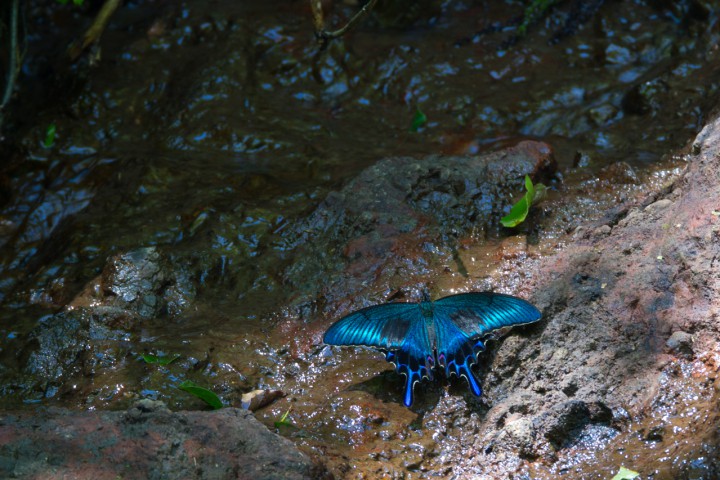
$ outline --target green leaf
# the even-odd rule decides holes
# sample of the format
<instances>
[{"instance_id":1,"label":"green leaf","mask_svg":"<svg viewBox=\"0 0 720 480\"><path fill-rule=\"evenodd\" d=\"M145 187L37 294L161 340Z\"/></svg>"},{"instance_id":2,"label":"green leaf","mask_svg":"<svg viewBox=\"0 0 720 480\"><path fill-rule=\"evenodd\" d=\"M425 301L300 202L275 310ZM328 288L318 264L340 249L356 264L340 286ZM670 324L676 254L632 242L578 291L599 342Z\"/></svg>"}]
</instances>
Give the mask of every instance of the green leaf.
<instances>
[{"instance_id":1,"label":"green leaf","mask_svg":"<svg viewBox=\"0 0 720 480\"><path fill-rule=\"evenodd\" d=\"M46 131L46 135L43 144L43 148L50 148L54 145L56 130L56 125L52 122L48 127Z\"/></svg>"},{"instance_id":2,"label":"green leaf","mask_svg":"<svg viewBox=\"0 0 720 480\"><path fill-rule=\"evenodd\" d=\"M193 222L189 229L189 234L191 237L195 235L199 228L207 221L209 217L209 213L206 211L201 211L196 217Z\"/></svg>"},{"instance_id":3,"label":"green leaf","mask_svg":"<svg viewBox=\"0 0 720 480\"><path fill-rule=\"evenodd\" d=\"M276 428L279 428L283 426L287 426L291 427L294 426L291 422L287 420L287 418L289 414L291 409L289 408L282 416L279 421L275 421L274 424Z\"/></svg>"},{"instance_id":4,"label":"green leaf","mask_svg":"<svg viewBox=\"0 0 720 480\"><path fill-rule=\"evenodd\" d=\"M526 193L526 197L528 197L528 201L530 205L534 199L535 195L535 188L532 182L532 181L528 175L525 175L525 184L527 192Z\"/></svg>"},{"instance_id":5,"label":"green leaf","mask_svg":"<svg viewBox=\"0 0 720 480\"><path fill-rule=\"evenodd\" d=\"M420 128L422 128L427 122L427 116L416 106L416 111L411 124L410 131L413 132L418 132Z\"/></svg>"},{"instance_id":6,"label":"green leaf","mask_svg":"<svg viewBox=\"0 0 720 480\"><path fill-rule=\"evenodd\" d=\"M525 195L512 207L509 213L500 220L503 226L510 228L514 227L518 225L524 221L529 211L529 203L527 199L527 195Z\"/></svg>"},{"instance_id":7,"label":"green leaf","mask_svg":"<svg viewBox=\"0 0 720 480\"><path fill-rule=\"evenodd\" d=\"M74 5L77 6L82 6L84 2L84 0L73 0Z\"/></svg>"},{"instance_id":8,"label":"green leaf","mask_svg":"<svg viewBox=\"0 0 720 480\"><path fill-rule=\"evenodd\" d=\"M152 354L148 354L144 353L142 356L143 360L148 364L168 365L179 358L180 358L180 355L170 356L160 356Z\"/></svg>"},{"instance_id":9,"label":"green leaf","mask_svg":"<svg viewBox=\"0 0 720 480\"><path fill-rule=\"evenodd\" d=\"M529 213L529 209L535 194L535 190L530 178L527 174L525 177L526 194L514 205L513 205L509 213L500 220L503 226L510 228L514 227L523 222Z\"/></svg>"},{"instance_id":10,"label":"green leaf","mask_svg":"<svg viewBox=\"0 0 720 480\"><path fill-rule=\"evenodd\" d=\"M201 399L214 409L219 409L223 407L223 405L219 397L213 392L200 386L189 380L186 380L180 384L178 388L191 394Z\"/></svg>"},{"instance_id":11,"label":"green leaf","mask_svg":"<svg viewBox=\"0 0 720 480\"><path fill-rule=\"evenodd\" d=\"M509 213L500 219L503 226L510 228L517 226L525 220L529 212L530 206L541 201L546 195L547 191L547 187L540 183L533 185L532 181L528 175L525 175L525 181L526 193L511 209Z\"/></svg>"},{"instance_id":12,"label":"green leaf","mask_svg":"<svg viewBox=\"0 0 720 480\"><path fill-rule=\"evenodd\" d=\"M628 469L621 465L619 472L610 480L632 480L639 477L639 473Z\"/></svg>"}]
</instances>

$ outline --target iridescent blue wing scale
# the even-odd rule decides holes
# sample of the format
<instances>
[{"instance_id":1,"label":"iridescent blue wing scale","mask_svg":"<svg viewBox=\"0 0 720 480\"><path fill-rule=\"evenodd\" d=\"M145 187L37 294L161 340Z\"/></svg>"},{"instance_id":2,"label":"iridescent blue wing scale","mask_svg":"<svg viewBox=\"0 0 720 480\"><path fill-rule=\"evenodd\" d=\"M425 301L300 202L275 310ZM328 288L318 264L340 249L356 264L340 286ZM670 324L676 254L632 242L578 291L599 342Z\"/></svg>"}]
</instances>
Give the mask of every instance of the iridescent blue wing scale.
<instances>
[{"instance_id":1,"label":"iridescent blue wing scale","mask_svg":"<svg viewBox=\"0 0 720 480\"><path fill-rule=\"evenodd\" d=\"M465 378L468 382L473 395L480 396L482 392L479 382L470 368L476 362L477 354L485 349L481 340L474 341L454 324L452 320L435 310L435 329L437 337L437 356L439 365L445 368L445 373L448 378L452 375Z\"/></svg>"},{"instance_id":2,"label":"iridescent blue wing scale","mask_svg":"<svg viewBox=\"0 0 720 480\"><path fill-rule=\"evenodd\" d=\"M340 319L327 330L323 339L324 343L332 345L348 345L373 347L386 351L386 359L395 365L398 372L406 376L404 404L409 407L413 401L413 386L424 377L431 378L431 371L434 361L433 350L430 342L426 322L418 303L388 303L365 308L350 314Z\"/></svg>"},{"instance_id":3,"label":"iridescent blue wing scale","mask_svg":"<svg viewBox=\"0 0 720 480\"><path fill-rule=\"evenodd\" d=\"M424 378L432 379L432 375L431 370L434 365L434 356L432 348L429 341L427 327L424 319L418 310L418 321L412 323L411 328L404 344L400 349L393 351L389 351L386 355L387 360L395 365L397 371L406 377L404 398L403 403L408 407L412 405L413 401L413 392L415 384L419 382Z\"/></svg>"},{"instance_id":4,"label":"iridescent blue wing scale","mask_svg":"<svg viewBox=\"0 0 720 480\"><path fill-rule=\"evenodd\" d=\"M477 354L486 348L482 338L496 329L535 322L540 319L541 313L531 304L519 298L507 295L487 292L477 292L448 296L434 302L433 309L434 325L438 363L444 367L447 376L456 375L466 378L473 393L477 396L482 395L479 383L470 367L477 362Z\"/></svg>"},{"instance_id":5,"label":"iridescent blue wing scale","mask_svg":"<svg viewBox=\"0 0 720 480\"><path fill-rule=\"evenodd\" d=\"M388 303L368 307L354 312L342 318L335 323L326 331L323 340L326 344L350 346L369 346L389 351L401 348L405 343L413 322L418 322L423 320L417 304L409 303Z\"/></svg>"},{"instance_id":6,"label":"iridescent blue wing scale","mask_svg":"<svg viewBox=\"0 0 720 480\"><path fill-rule=\"evenodd\" d=\"M481 395L480 384L470 367L477 362L477 354L485 349L484 336L498 329L538 321L542 314L531 304L521 299L507 295L483 292L453 295L433 302L423 302L422 306L412 303L391 303L368 307L345 316L328 329L323 339L326 344L375 347L386 352L386 359L395 365L398 372L406 376L404 404L409 407L413 402L413 386L424 378L431 378L436 356L448 377L453 375L465 377L474 395ZM431 312L432 318L432 331L427 330Z\"/></svg>"}]
</instances>

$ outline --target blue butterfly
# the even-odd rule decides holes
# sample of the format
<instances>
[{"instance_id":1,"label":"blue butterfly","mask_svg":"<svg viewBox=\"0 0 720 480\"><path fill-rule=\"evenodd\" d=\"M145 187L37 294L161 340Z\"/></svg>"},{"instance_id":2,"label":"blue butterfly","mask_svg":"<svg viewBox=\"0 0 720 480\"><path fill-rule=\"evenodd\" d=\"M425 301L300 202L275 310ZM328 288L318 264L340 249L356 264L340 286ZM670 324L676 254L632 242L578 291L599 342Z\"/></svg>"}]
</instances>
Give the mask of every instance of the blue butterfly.
<instances>
[{"instance_id":1,"label":"blue butterfly","mask_svg":"<svg viewBox=\"0 0 720 480\"><path fill-rule=\"evenodd\" d=\"M477 355L485 349L484 337L500 328L535 322L541 318L541 312L527 301L509 295L487 292L476 292L448 296L435 301L425 300L419 303L390 303L372 306L353 312L334 323L326 332L323 339L324 343L331 345L360 346L374 347L386 353L386 360L394 364L398 372L406 376L405 392L403 402L408 408L413 402L413 386L424 378L433 379L432 370L438 365L445 369L445 376L457 375L466 379L473 394L479 397L482 392L478 381L470 367L477 362Z\"/></svg>"}]
</instances>

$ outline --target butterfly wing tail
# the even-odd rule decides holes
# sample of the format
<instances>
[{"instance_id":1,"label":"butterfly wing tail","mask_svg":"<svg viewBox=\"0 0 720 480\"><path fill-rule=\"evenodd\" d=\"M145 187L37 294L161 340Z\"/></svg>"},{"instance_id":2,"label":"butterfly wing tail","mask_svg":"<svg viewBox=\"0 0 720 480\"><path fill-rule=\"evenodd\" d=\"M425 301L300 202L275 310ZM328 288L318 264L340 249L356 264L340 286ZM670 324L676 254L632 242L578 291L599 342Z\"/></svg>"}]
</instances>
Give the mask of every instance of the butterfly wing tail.
<instances>
[{"instance_id":1,"label":"butterfly wing tail","mask_svg":"<svg viewBox=\"0 0 720 480\"><path fill-rule=\"evenodd\" d=\"M397 372L405 375L405 390L403 402L406 407L410 407L414 400L413 392L415 384L419 382L424 378L432 379L432 359L428 358L423 362L415 356L404 350L392 352L388 352L386 356L387 361L395 364Z\"/></svg>"},{"instance_id":2,"label":"butterfly wing tail","mask_svg":"<svg viewBox=\"0 0 720 480\"><path fill-rule=\"evenodd\" d=\"M481 396L482 392L479 381L472 371L471 366L476 363L476 358L477 354L484 349L484 344L480 341L466 341L460 345L457 349L444 355L446 377L453 375L465 378L469 385L471 392L476 396Z\"/></svg>"},{"instance_id":3,"label":"butterfly wing tail","mask_svg":"<svg viewBox=\"0 0 720 480\"><path fill-rule=\"evenodd\" d=\"M472 371L468 366L463 366L462 371L460 375L464 377L468 381L470 389L475 396L480 397L482 394L482 390L480 386L480 382Z\"/></svg>"},{"instance_id":4,"label":"butterfly wing tail","mask_svg":"<svg viewBox=\"0 0 720 480\"><path fill-rule=\"evenodd\" d=\"M403 398L403 402L406 407L410 407L414 401L413 392L414 386L420 379L418 372L409 372L409 373L406 379L405 389L405 393Z\"/></svg>"}]
</instances>

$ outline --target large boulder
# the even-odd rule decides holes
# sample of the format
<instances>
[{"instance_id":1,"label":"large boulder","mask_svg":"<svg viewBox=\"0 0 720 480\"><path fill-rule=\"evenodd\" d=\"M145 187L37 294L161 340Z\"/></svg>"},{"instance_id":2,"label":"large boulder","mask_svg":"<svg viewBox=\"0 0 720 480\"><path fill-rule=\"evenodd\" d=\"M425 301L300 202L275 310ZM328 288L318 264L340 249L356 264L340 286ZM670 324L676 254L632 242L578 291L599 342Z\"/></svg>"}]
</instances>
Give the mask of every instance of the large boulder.
<instances>
[{"instance_id":1,"label":"large boulder","mask_svg":"<svg viewBox=\"0 0 720 480\"><path fill-rule=\"evenodd\" d=\"M323 473L289 441L270 432L247 411L229 408L211 412L171 412L160 402L142 399L127 411L109 412L75 412L62 409L4 414L0 420L0 477L7 478L59 480L67 478L88 479L209 479L296 480L318 478Z\"/></svg>"}]
</instances>

